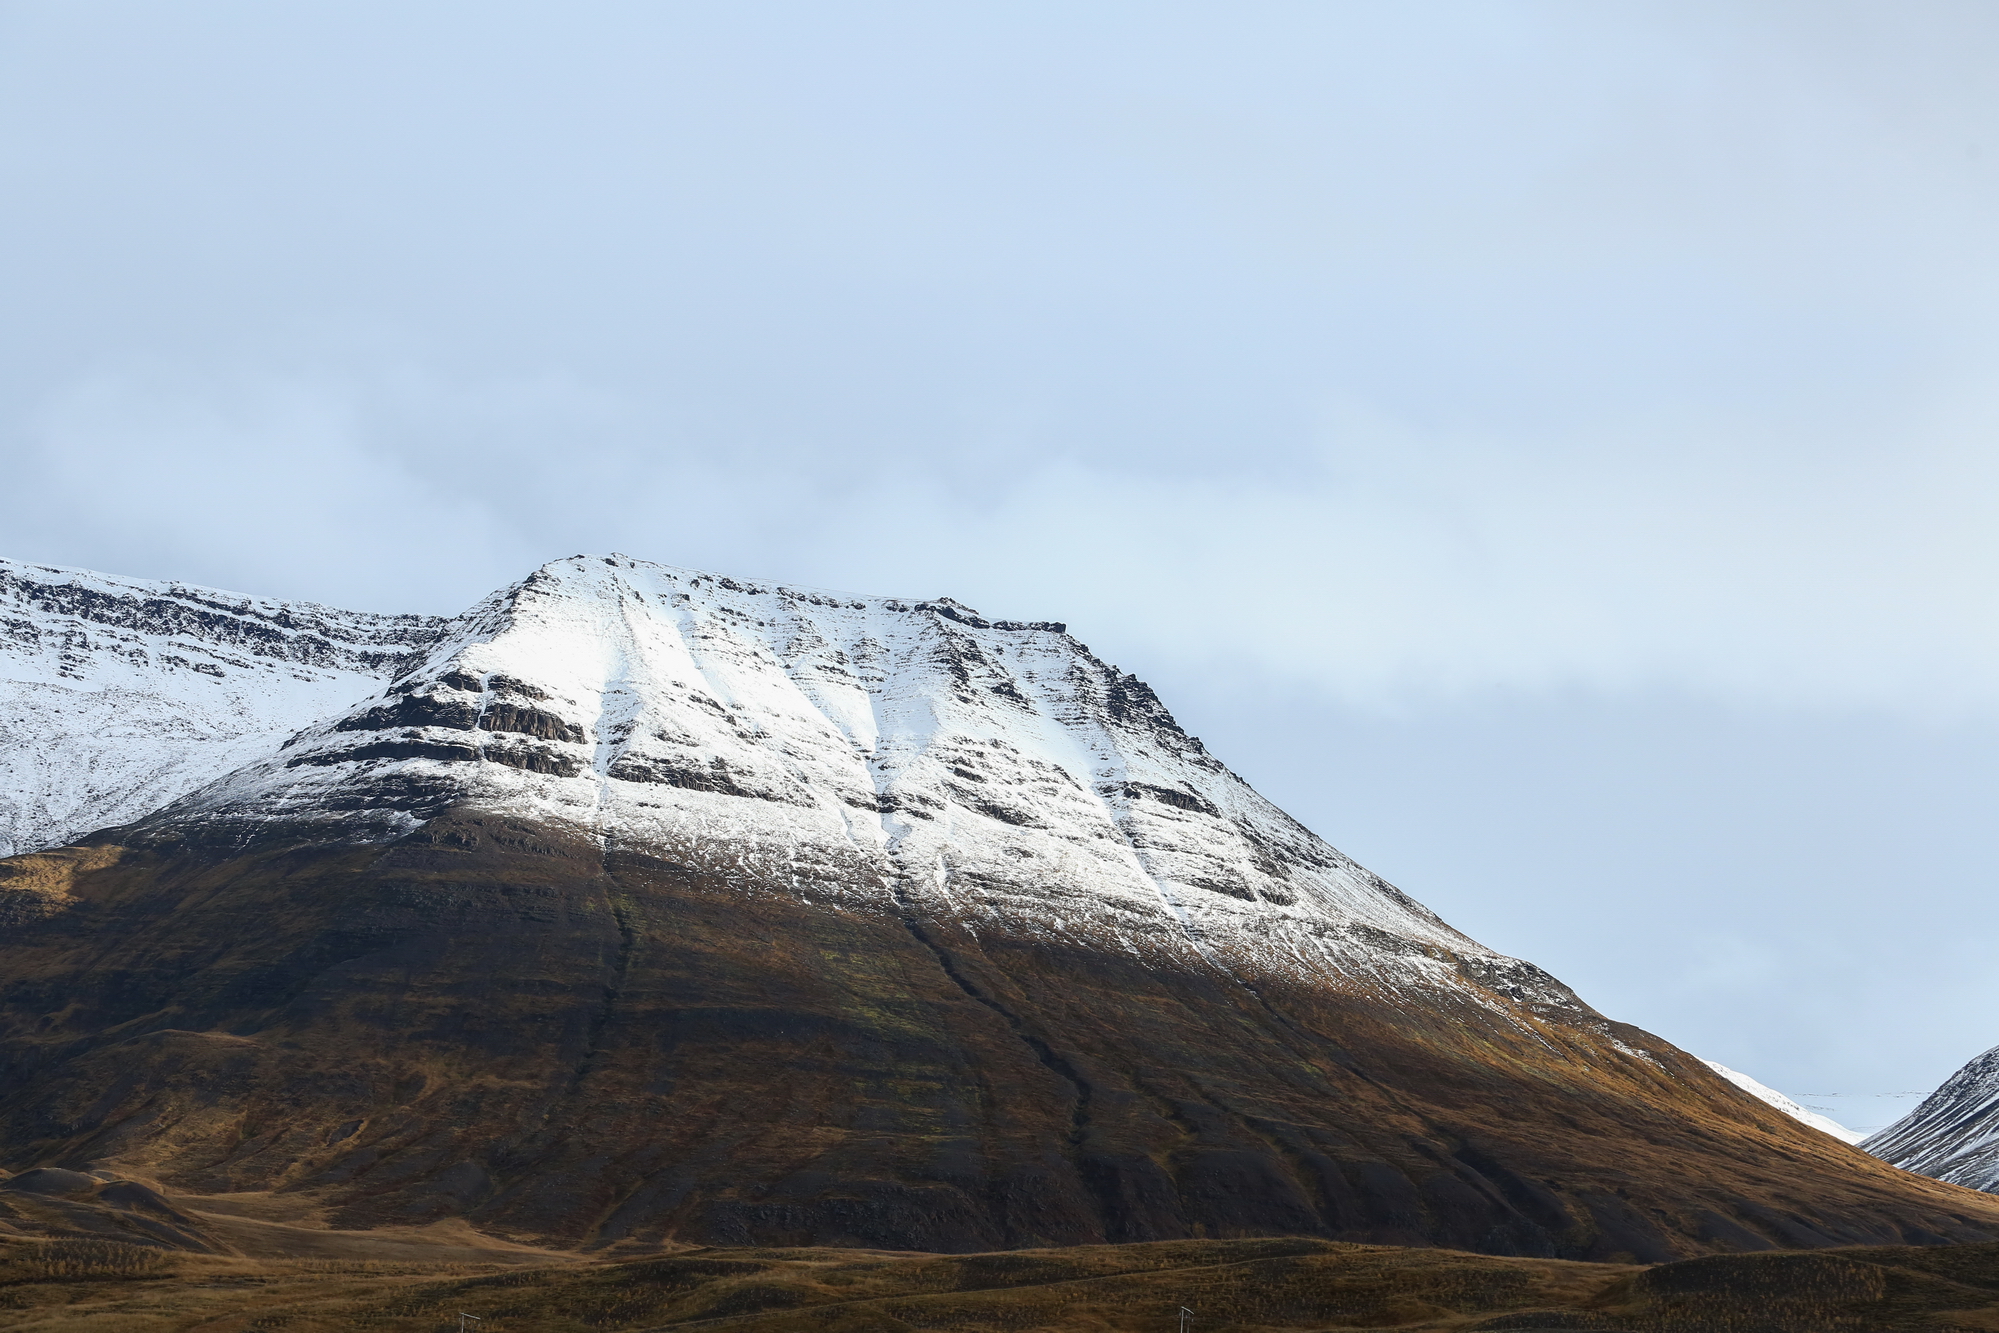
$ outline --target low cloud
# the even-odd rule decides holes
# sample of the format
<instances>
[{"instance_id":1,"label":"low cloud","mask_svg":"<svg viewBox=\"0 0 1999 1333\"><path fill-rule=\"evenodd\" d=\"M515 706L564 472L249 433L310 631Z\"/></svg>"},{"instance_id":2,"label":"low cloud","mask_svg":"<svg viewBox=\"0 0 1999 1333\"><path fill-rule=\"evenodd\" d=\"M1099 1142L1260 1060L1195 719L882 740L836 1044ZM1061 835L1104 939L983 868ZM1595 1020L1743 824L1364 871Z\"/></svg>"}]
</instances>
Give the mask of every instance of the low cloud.
<instances>
[{"instance_id":1,"label":"low cloud","mask_svg":"<svg viewBox=\"0 0 1999 1333\"><path fill-rule=\"evenodd\" d=\"M1886 709L1924 717L1999 710L1999 482L1989 441L1999 420L1971 398L1887 446L1756 438L1738 423L1707 421L1533 443L1437 433L1351 407L1323 414L1316 452L1274 468L1220 474L1040 458L998 481L952 478L896 458L758 460L694 448L641 447L612 398L554 382L454 387L412 374L362 390L325 382L197 375L184 369L97 376L66 387L38 412L26 470L41 503L14 530L25 555L374 607L448 610L560 554L616 548L645 558L864 591L957 596L1001 615L1063 619L1112 656L1256 673L1375 708L1503 690L1682 691L1745 704Z\"/></svg>"}]
</instances>

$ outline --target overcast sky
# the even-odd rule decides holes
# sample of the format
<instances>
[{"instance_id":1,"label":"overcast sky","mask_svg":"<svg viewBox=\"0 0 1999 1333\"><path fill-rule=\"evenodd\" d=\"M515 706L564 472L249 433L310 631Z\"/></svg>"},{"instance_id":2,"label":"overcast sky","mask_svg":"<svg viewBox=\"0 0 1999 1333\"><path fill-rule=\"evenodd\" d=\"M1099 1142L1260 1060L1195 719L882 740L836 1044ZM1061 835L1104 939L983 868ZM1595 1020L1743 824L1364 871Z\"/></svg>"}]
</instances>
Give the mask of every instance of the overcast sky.
<instances>
[{"instance_id":1,"label":"overcast sky","mask_svg":"<svg viewBox=\"0 0 1999 1333\"><path fill-rule=\"evenodd\" d=\"M1305 821L1484 941L1546 965L1604 1010L1792 1092L1926 1088L1999 1038L1999 819L1999 7L1975 3L1413 3L438 3L0 3L0 554L365 608L450 612L547 559L587 550L866 592L954 596L995 616L1062 619L1104 655L1147 678L1216 752Z\"/></svg>"}]
</instances>

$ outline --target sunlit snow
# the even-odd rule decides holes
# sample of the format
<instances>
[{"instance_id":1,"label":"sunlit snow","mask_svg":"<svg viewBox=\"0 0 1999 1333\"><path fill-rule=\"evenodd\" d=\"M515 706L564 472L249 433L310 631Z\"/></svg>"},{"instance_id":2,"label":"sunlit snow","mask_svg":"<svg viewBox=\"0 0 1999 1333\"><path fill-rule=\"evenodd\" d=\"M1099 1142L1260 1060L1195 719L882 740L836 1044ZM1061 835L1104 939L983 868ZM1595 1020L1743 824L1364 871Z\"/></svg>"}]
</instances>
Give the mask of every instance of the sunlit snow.
<instances>
[{"instance_id":1,"label":"sunlit snow","mask_svg":"<svg viewBox=\"0 0 1999 1333\"><path fill-rule=\"evenodd\" d=\"M98 829L123 824L273 749L288 734L378 689L399 659L434 636L442 622L426 617L366 615L305 603L282 603L200 588L0 560L0 855L9 855L67 842Z\"/></svg>"},{"instance_id":2,"label":"sunlit snow","mask_svg":"<svg viewBox=\"0 0 1999 1333\"><path fill-rule=\"evenodd\" d=\"M1864 1135L1848 1128L1829 1117L1809 1109L1791 1098L1766 1086L1749 1076L1711 1060L1705 1060L1708 1067L1732 1084L1799 1122L1851 1144L1858 1144Z\"/></svg>"}]
</instances>

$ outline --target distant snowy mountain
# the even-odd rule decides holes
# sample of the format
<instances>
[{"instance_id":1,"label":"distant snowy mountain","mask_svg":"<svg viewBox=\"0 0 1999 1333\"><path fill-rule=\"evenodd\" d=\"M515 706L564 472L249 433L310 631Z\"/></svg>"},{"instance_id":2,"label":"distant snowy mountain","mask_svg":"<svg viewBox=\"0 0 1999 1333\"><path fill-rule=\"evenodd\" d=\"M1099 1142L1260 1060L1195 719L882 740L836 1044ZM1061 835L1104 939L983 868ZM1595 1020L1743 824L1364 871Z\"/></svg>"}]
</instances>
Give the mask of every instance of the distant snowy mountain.
<instances>
[{"instance_id":1,"label":"distant snowy mountain","mask_svg":"<svg viewBox=\"0 0 1999 1333\"><path fill-rule=\"evenodd\" d=\"M1999 1192L1999 1046L1970 1061L1902 1119L1862 1141L1861 1148L1897 1167L1948 1182L1990 1192Z\"/></svg>"},{"instance_id":2,"label":"distant snowy mountain","mask_svg":"<svg viewBox=\"0 0 1999 1333\"><path fill-rule=\"evenodd\" d=\"M1865 1136L1840 1124L1829 1117L1810 1110L1784 1094L1770 1088L1749 1076L1711 1060L1703 1060L1708 1067L1732 1084L1795 1120L1851 1144L1857 1144Z\"/></svg>"},{"instance_id":3,"label":"distant snowy mountain","mask_svg":"<svg viewBox=\"0 0 1999 1333\"><path fill-rule=\"evenodd\" d=\"M63 844L97 829L126 823L272 749L290 733L378 689L403 660L433 641L444 622L431 617L375 615L249 597L176 583L153 582L0 560L0 856Z\"/></svg>"}]
</instances>

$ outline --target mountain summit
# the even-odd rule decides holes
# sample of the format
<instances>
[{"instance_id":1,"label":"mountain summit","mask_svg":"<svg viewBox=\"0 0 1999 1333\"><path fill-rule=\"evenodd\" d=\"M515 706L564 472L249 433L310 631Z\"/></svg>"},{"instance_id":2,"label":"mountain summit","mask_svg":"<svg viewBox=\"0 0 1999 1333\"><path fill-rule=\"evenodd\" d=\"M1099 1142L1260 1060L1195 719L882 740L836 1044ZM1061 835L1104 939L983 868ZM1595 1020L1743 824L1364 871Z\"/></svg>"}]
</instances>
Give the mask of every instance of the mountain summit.
<instances>
[{"instance_id":1,"label":"mountain summit","mask_svg":"<svg viewBox=\"0 0 1999 1333\"><path fill-rule=\"evenodd\" d=\"M0 865L0 1137L9 1165L142 1171L184 1192L298 1192L349 1228L462 1216L493 1233L587 1245L625 1240L965 1249L1196 1236L1290 1234L1572 1257L1653 1259L1710 1250L1999 1237L1999 1200L1894 1171L1773 1111L1657 1037L1601 1016L1541 969L1478 945L1281 813L1183 732L1154 694L1050 622L989 621L955 601L850 597L595 556L556 561L452 620L383 626L399 654L336 705L278 732L222 777L168 791L144 817ZM267 673L288 649L274 639L217 670ZM153 649L118 670L168 671Z\"/></svg>"},{"instance_id":2,"label":"mountain summit","mask_svg":"<svg viewBox=\"0 0 1999 1333\"><path fill-rule=\"evenodd\" d=\"M989 622L957 602L848 597L760 585L611 556L558 560L460 617L390 686L158 814L139 837L249 842L278 829L349 841L393 839L454 807L536 820L617 849L665 853L706 872L792 887L805 899L939 909L1093 947L1209 959L1253 953L1259 965L1430 982L1586 1011L1539 969L1484 949L1284 815L1187 736L1144 683L1097 660L1058 623Z\"/></svg>"}]
</instances>

